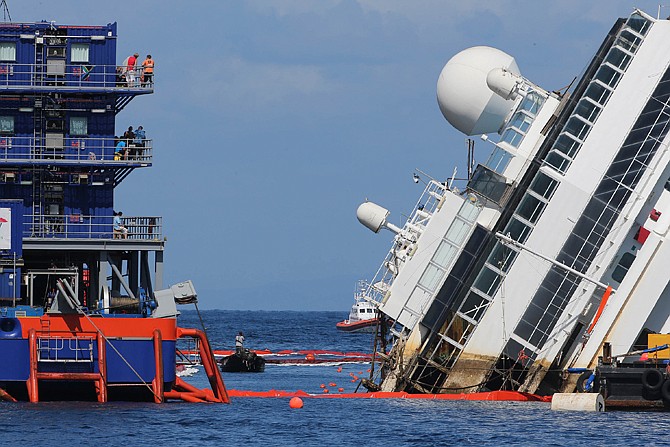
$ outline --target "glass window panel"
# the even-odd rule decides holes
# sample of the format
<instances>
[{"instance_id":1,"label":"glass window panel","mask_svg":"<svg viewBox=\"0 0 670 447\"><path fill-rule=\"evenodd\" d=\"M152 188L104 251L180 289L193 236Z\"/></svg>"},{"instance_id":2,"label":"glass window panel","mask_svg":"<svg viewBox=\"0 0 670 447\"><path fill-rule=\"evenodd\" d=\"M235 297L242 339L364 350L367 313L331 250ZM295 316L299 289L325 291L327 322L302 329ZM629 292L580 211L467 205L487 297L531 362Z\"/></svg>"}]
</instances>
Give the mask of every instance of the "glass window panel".
<instances>
[{"instance_id":1,"label":"glass window panel","mask_svg":"<svg viewBox=\"0 0 670 447\"><path fill-rule=\"evenodd\" d=\"M635 53L639 44L641 41L641 39L628 30L623 30L617 39L615 44L628 51L632 53Z\"/></svg>"},{"instance_id":2,"label":"glass window panel","mask_svg":"<svg viewBox=\"0 0 670 447\"><path fill-rule=\"evenodd\" d=\"M511 121L510 125L520 130L524 133L526 133L528 128L529 128L532 121L531 118L522 112L517 112Z\"/></svg>"},{"instance_id":3,"label":"glass window panel","mask_svg":"<svg viewBox=\"0 0 670 447\"><path fill-rule=\"evenodd\" d=\"M470 228L469 224L458 219L455 219L447 232L446 237L449 241L453 242L455 246L460 246L468 233Z\"/></svg>"},{"instance_id":4,"label":"glass window panel","mask_svg":"<svg viewBox=\"0 0 670 447\"><path fill-rule=\"evenodd\" d=\"M634 13L627 19L626 25L637 32L642 35L646 35L649 28L650 24L649 20L645 18L638 13Z\"/></svg>"},{"instance_id":5,"label":"glass window panel","mask_svg":"<svg viewBox=\"0 0 670 447\"><path fill-rule=\"evenodd\" d=\"M572 116L568 121L564 127L564 131L568 132L572 135L578 139L583 140L585 139L586 135L590 129L590 125L581 119L576 116Z\"/></svg>"},{"instance_id":6,"label":"glass window panel","mask_svg":"<svg viewBox=\"0 0 670 447\"><path fill-rule=\"evenodd\" d=\"M88 135L87 124L87 117L70 117L70 135L77 136Z\"/></svg>"},{"instance_id":7,"label":"glass window panel","mask_svg":"<svg viewBox=\"0 0 670 447\"><path fill-rule=\"evenodd\" d=\"M490 301L473 292L469 293L460 310L464 314L476 321L479 321L487 307Z\"/></svg>"},{"instance_id":8,"label":"glass window panel","mask_svg":"<svg viewBox=\"0 0 670 447\"><path fill-rule=\"evenodd\" d=\"M429 264L423 274L419 282L419 284L426 288L427 290L434 291L444 272L436 266L432 264Z\"/></svg>"},{"instance_id":9,"label":"glass window panel","mask_svg":"<svg viewBox=\"0 0 670 447\"><path fill-rule=\"evenodd\" d=\"M76 63L85 63L89 62L89 44L81 43L72 43L70 50L71 58L71 62Z\"/></svg>"},{"instance_id":10,"label":"glass window panel","mask_svg":"<svg viewBox=\"0 0 670 447\"><path fill-rule=\"evenodd\" d=\"M551 151L548 155L545 160L546 164L553 167L559 172L564 173L568 167L570 162L556 151Z\"/></svg>"},{"instance_id":11,"label":"glass window panel","mask_svg":"<svg viewBox=\"0 0 670 447\"><path fill-rule=\"evenodd\" d=\"M444 241L442 241L432 260L436 264L445 268L450 264L458 250L458 249L451 244Z\"/></svg>"},{"instance_id":12,"label":"glass window panel","mask_svg":"<svg viewBox=\"0 0 670 447\"><path fill-rule=\"evenodd\" d=\"M458 216L469 222L473 223L479 214L480 208L476 205L469 201L465 201L458 212Z\"/></svg>"},{"instance_id":13,"label":"glass window panel","mask_svg":"<svg viewBox=\"0 0 670 447\"><path fill-rule=\"evenodd\" d=\"M584 96L591 98L595 102L604 106L611 93L611 90L598 82L592 81L587 88L584 94Z\"/></svg>"},{"instance_id":14,"label":"glass window panel","mask_svg":"<svg viewBox=\"0 0 670 447\"><path fill-rule=\"evenodd\" d=\"M609 65L603 64L596 73L595 78L608 85L613 88L615 87L621 77L621 73Z\"/></svg>"},{"instance_id":15,"label":"glass window panel","mask_svg":"<svg viewBox=\"0 0 670 447\"><path fill-rule=\"evenodd\" d=\"M525 242L530 232L530 228L525 224L515 218L512 218L506 227L504 234L521 243Z\"/></svg>"},{"instance_id":16,"label":"glass window panel","mask_svg":"<svg viewBox=\"0 0 670 447\"><path fill-rule=\"evenodd\" d=\"M0 116L0 133L5 134L13 134L14 132L14 117L12 116Z\"/></svg>"},{"instance_id":17,"label":"glass window panel","mask_svg":"<svg viewBox=\"0 0 670 447\"><path fill-rule=\"evenodd\" d=\"M579 115L588 121L593 123L596 119L602 109L600 106L592 102L586 98L582 98L584 99L580 100L575 110L575 114Z\"/></svg>"},{"instance_id":18,"label":"glass window panel","mask_svg":"<svg viewBox=\"0 0 670 447\"><path fill-rule=\"evenodd\" d=\"M558 183L556 180L554 180L542 172L538 172L530 186L530 189L539 195L547 199L550 199Z\"/></svg>"},{"instance_id":19,"label":"glass window panel","mask_svg":"<svg viewBox=\"0 0 670 447\"><path fill-rule=\"evenodd\" d=\"M563 133L558 138L554 145L554 149L558 150L567 156L573 158L578 151L582 144L573 137L567 134Z\"/></svg>"},{"instance_id":20,"label":"glass window panel","mask_svg":"<svg viewBox=\"0 0 670 447\"><path fill-rule=\"evenodd\" d=\"M632 58L631 55L616 47L612 47L609 52L605 59L605 61L617 67L623 71L625 71L629 64Z\"/></svg>"},{"instance_id":21,"label":"glass window panel","mask_svg":"<svg viewBox=\"0 0 670 447\"><path fill-rule=\"evenodd\" d=\"M497 290L500 283L501 279L500 275L487 267L484 267L480 272L478 276L473 285L476 288L485 294L489 296L493 296Z\"/></svg>"},{"instance_id":22,"label":"glass window panel","mask_svg":"<svg viewBox=\"0 0 670 447\"><path fill-rule=\"evenodd\" d=\"M0 61L16 61L16 42L0 42Z\"/></svg>"},{"instance_id":23,"label":"glass window panel","mask_svg":"<svg viewBox=\"0 0 670 447\"><path fill-rule=\"evenodd\" d=\"M539 217L545 206L545 203L541 201L536 197L530 194L526 194L516 209L516 214L528 221L532 223L535 223Z\"/></svg>"},{"instance_id":24,"label":"glass window panel","mask_svg":"<svg viewBox=\"0 0 670 447\"><path fill-rule=\"evenodd\" d=\"M524 110L536 116L544 102L544 98L535 92L530 92L522 101L519 109Z\"/></svg>"},{"instance_id":25,"label":"glass window panel","mask_svg":"<svg viewBox=\"0 0 670 447\"><path fill-rule=\"evenodd\" d=\"M488 263L502 271L507 272L510 267L516 258L517 252L510 247L506 245L501 243L497 243L495 247L492 251L487 260Z\"/></svg>"},{"instance_id":26,"label":"glass window panel","mask_svg":"<svg viewBox=\"0 0 670 447\"><path fill-rule=\"evenodd\" d=\"M501 140L509 144L514 147L518 147L523 138L523 135L514 129L508 128L504 133Z\"/></svg>"},{"instance_id":27,"label":"glass window panel","mask_svg":"<svg viewBox=\"0 0 670 447\"><path fill-rule=\"evenodd\" d=\"M496 147L487 161L485 165L489 168L498 173L503 173L513 156L510 153L499 147Z\"/></svg>"}]
</instances>

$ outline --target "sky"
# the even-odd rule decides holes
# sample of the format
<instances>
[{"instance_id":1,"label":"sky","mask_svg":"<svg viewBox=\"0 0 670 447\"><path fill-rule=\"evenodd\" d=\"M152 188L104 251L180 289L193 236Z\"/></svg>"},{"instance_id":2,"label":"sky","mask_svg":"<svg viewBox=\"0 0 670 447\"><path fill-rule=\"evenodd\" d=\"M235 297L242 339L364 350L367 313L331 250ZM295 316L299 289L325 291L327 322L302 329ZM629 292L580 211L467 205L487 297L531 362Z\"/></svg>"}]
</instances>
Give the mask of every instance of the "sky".
<instances>
[{"instance_id":1,"label":"sky","mask_svg":"<svg viewBox=\"0 0 670 447\"><path fill-rule=\"evenodd\" d=\"M496 47L515 57L523 76L547 90L559 90L579 76L618 17L628 17L635 6L656 17L659 10L658 2L609 0L548 2L533 0L195 0L188 2L161 0L94 2L87 0L6 0L13 22L54 21L59 24L92 25L118 22L117 62L137 51L143 57L150 52L156 62L155 94L136 98L117 117L117 133L142 124L154 146L154 166L136 170L115 191L115 207L127 216L163 216L166 237L165 272L166 286L188 279L194 282L202 309L281 310L335 310L347 315L357 279L372 279L392 244L392 232L372 233L356 221L356 208L367 199L392 211L389 221L401 227L424 189L411 181L416 168L439 180L448 178L456 166L464 173L467 137L450 126L443 118L436 103L436 82L443 65L459 51L479 44ZM476 158L483 162L492 147L476 138ZM660 9L662 18L670 15L669 7Z\"/></svg>"}]
</instances>

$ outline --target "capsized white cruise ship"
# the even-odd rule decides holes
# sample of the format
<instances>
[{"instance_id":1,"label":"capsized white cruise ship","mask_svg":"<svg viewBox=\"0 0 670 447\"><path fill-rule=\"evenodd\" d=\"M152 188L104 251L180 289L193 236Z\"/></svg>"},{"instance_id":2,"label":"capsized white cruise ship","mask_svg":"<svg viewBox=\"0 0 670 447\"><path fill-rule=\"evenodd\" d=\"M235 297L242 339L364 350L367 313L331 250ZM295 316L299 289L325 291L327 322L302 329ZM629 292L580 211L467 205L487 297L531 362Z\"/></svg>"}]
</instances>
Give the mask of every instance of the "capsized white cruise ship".
<instances>
[{"instance_id":1,"label":"capsized white cruise ship","mask_svg":"<svg viewBox=\"0 0 670 447\"><path fill-rule=\"evenodd\" d=\"M395 234L392 246L373 280L367 286L366 297L377 305L382 317L394 321L390 355L380 354L386 363L372 379L382 390L439 393L507 389L543 394L574 389L576 378L564 372L571 367L595 367L604 342L610 342L614 351L625 352L646 343L647 333L670 332L670 243L667 239L670 226L670 136L670 21L656 19L637 9L628 18L617 20L582 75L566 93L550 92L524 78L513 57L499 50L483 46L467 49L450 58L438 78L437 95L440 110L449 123L467 136L479 135L492 150L486 162L474 166L465 187L457 190L452 181L431 180L402 228L388 224L389 211L368 201L357 213L360 221L375 233L386 227Z\"/></svg>"}]
</instances>

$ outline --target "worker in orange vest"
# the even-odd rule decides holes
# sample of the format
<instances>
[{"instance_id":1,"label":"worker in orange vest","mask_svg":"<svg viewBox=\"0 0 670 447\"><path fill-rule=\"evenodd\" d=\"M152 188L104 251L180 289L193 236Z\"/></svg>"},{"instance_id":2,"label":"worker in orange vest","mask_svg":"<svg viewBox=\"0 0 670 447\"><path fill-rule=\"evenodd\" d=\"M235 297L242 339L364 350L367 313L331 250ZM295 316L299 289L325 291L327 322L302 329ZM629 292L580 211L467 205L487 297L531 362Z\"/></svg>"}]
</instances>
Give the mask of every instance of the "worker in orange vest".
<instances>
[{"instance_id":1,"label":"worker in orange vest","mask_svg":"<svg viewBox=\"0 0 670 447\"><path fill-rule=\"evenodd\" d=\"M146 58L142 63L143 71L143 77L142 81L144 86L153 86L153 79L154 61L149 53Z\"/></svg>"}]
</instances>

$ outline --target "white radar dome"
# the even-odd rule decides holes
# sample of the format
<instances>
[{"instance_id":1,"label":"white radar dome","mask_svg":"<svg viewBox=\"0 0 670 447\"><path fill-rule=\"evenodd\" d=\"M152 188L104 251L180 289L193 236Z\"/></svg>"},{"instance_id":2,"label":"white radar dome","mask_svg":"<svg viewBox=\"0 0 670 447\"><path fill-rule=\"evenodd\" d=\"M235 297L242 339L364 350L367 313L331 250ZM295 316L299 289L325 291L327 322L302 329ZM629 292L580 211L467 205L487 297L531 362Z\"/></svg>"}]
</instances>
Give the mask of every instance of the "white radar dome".
<instances>
[{"instance_id":1,"label":"white radar dome","mask_svg":"<svg viewBox=\"0 0 670 447\"><path fill-rule=\"evenodd\" d=\"M496 91L492 90L487 81L492 82L492 77L500 78L501 68L505 74L520 76L520 71L513 57L500 50L486 46L478 46L461 51L450 59L441 71L437 84L437 97L440 110L449 123L457 129L467 135L476 135L495 132L499 130L512 107L514 102L510 94L507 99L501 96L500 85L493 86ZM488 74L495 70L491 78Z\"/></svg>"},{"instance_id":2,"label":"white radar dome","mask_svg":"<svg viewBox=\"0 0 670 447\"><path fill-rule=\"evenodd\" d=\"M390 212L386 209L372 202L365 202L359 206L356 213L360 223L375 233L378 233L379 231L386 222L386 218L389 216Z\"/></svg>"}]
</instances>

